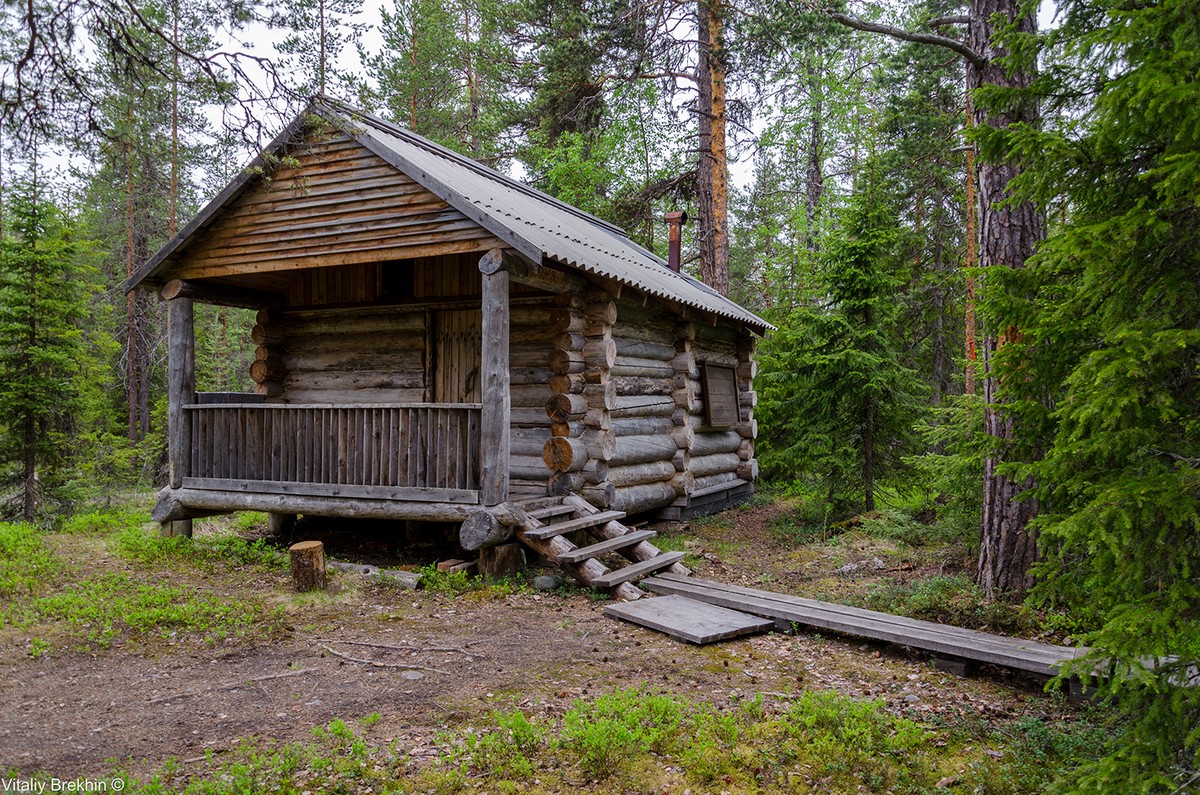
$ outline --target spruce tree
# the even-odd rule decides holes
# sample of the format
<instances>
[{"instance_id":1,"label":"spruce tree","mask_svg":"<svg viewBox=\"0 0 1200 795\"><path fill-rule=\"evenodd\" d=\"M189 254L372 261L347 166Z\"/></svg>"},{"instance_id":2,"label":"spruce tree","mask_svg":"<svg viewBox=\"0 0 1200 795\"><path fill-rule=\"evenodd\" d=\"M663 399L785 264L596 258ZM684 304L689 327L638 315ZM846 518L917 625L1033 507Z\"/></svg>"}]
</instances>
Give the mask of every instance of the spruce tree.
<instances>
[{"instance_id":1,"label":"spruce tree","mask_svg":"<svg viewBox=\"0 0 1200 795\"><path fill-rule=\"evenodd\" d=\"M60 485L65 474L60 466L66 461L71 423L80 406L75 380L84 354L79 324L87 309L72 270L79 248L68 220L56 206L46 199L35 177L6 186L4 236L0 243L0 455L7 473L18 481L19 515L29 522L37 519L44 494Z\"/></svg>"},{"instance_id":2,"label":"spruce tree","mask_svg":"<svg viewBox=\"0 0 1200 795\"><path fill-rule=\"evenodd\" d=\"M1023 427L1040 433L1045 458L1025 470L1039 485L1042 583L1036 593L1044 600L1064 602L1100 626L1084 639L1094 651L1070 670L1087 675L1099 664L1108 675L1101 689L1132 717L1126 735L1104 760L1078 773L1076 791L1092 793L1180 793L1200 789L1200 691L1195 678L1200 656L1200 271L1200 40L1200 19L1188 0L1132 4L1104 0L1066 3L1064 23L1044 48L1052 62L1038 89L1060 121L1051 132L1025 127L984 136L983 145L1024 162L1024 194L1038 199L1060 219L1020 286L1006 294L1033 293L1036 302L1006 301L998 306L1000 323L1028 321L1023 356L1003 356L999 375L1023 397Z\"/></svg>"},{"instance_id":3,"label":"spruce tree","mask_svg":"<svg viewBox=\"0 0 1200 795\"><path fill-rule=\"evenodd\" d=\"M895 294L901 283L897 276L897 210L869 170L845 213L843 229L826 251L817 292L824 297L815 305L803 306L791 312L760 350L762 367L756 383L760 393L761 456L769 474L791 476L809 472L818 475L825 487L831 512L841 514L874 510L876 494L884 480L898 473L913 442L912 428L920 412L924 390L915 371L904 365L899 344L901 312Z\"/></svg>"}]
</instances>

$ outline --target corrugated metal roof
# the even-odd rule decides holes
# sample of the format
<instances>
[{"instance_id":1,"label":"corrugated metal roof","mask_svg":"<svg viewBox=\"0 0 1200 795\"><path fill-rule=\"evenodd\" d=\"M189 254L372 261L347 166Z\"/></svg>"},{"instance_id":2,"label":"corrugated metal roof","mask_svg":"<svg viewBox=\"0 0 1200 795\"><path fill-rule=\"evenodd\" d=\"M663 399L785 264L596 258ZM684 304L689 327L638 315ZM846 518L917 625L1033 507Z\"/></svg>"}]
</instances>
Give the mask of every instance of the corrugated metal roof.
<instances>
[{"instance_id":1,"label":"corrugated metal roof","mask_svg":"<svg viewBox=\"0 0 1200 795\"><path fill-rule=\"evenodd\" d=\"M672 272L661 258L630 240L623 230L424 138L340 102L322 98L313 107L334 122L341 120L347 131L378 154L398 165L411 177L535 261L550 260L636 288L650 294L742 322L761 331L771 327L766 321L686 274Z\"/></svg>"}]
</instances>

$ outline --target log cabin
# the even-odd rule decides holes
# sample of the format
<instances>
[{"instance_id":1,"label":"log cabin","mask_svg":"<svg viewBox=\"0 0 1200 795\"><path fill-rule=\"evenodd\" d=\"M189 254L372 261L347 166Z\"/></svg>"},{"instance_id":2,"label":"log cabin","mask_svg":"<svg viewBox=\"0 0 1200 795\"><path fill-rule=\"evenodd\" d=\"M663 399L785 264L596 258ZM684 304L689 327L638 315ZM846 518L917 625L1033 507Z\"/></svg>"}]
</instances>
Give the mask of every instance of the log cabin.
<instances>
[{"instance_id":1,"label":"log cabin","mask_svg":"<svg viewBox=\"0 0 1200 795\"><path fill-rule=\"evenodd\" d=\"M332 99L319 97L287 127L260 156L131 277L125 288L155 290L168 303L169 480L153 513L167 533L190 533L192 518L242 510L266 511L277 525L298 514L463 523L463 547L482 550L515 537L592 584L618 589L623 583L568 541L582 531L650 570L680 566L619 521L627 514L679 519L722 509L752 494L755 478L754 351L768 323L679 270L679 213L672 214L670 263L633 242L623 230L403 129ZM254 394L196 393L192 302L256 309Z\"/></svg>"}]
</instances>

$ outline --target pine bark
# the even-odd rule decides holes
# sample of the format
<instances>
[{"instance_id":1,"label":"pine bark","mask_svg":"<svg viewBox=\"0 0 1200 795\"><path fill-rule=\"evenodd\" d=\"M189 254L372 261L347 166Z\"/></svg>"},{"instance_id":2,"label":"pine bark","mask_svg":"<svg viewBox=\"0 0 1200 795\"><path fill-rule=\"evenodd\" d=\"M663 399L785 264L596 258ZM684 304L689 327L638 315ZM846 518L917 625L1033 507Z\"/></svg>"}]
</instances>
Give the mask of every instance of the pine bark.
<instances>
[{"instance_id":1,"label":"pine bark","mask_svg":"<svg viewBox=\"0 0 1200 795\"><path fill-rule=\"evenodd\" d=\"M1013 417L1006 411L1003 386L994 373L994 356L1001 347L1020 338L1018 328L1000 330L989 329L983 344L986 432L1000 443L1000 454L986 459L980 553L977 571L978 584L990 599L1001 596L1022 597L1031 585L1030 567L1036 557L1036 534L1027 526L1037 513L1036 502L1021 497L1033 484L1029 481L1017 482L999 472L1001 464L1011 456L1015 434ZM1031 202L1008 203L1010 182L1020 174L1020 167L1011 161L981 162L978 169L979 265L983 268L999 266L1021 269L1043 235L1043 220ZM1001 60L1008 54L994 39L996 21L1013 20L1021 33L1036 33L1036 19L1016 0L972 0L967 44L986 59L982 65L968 63L966 70L968 91L987 85L1016 89L1028 87L1036 75L1032 67L1012 69ZM975 106L973 123L1002 128L1017 123L1036 125L1040 118L1035 100L1023 99L1001 109Z\"/></svg>"},{"instance_id":2,"label":"pine bark","mask_svg":"<svg viewBox=\"0 0 1200 795\"><path fill-rule=\"evenodd\" d=\"M697 0L697 16L700 45L697 65L699 150L698 165L698 233L702 281L724 296L728 293L729 263L728 234L728 187L726 129L726 79L724 61L724 0Z\"/></svg>"}]
</instances>

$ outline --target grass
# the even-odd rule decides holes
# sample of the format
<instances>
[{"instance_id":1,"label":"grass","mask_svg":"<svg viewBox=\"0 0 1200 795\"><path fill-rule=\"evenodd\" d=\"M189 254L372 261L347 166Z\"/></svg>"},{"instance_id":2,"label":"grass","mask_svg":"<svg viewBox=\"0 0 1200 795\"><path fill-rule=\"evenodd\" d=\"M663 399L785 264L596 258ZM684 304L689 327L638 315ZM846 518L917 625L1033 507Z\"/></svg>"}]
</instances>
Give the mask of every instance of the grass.
<instances>
[{"instance_id":1,"label":"grass","mask_svg":"<svg viewBox=\"0 0 1200 795\"><path fill-rule=\"evenodd\" d=\"M499 599L528 589L523 576L493 580L465 572L439 571L436 564L429 564L420 569L420 587L431 592L453 597L466 596L482 600Z\"/></svg>"},{"instance_id":2,"label":"grass","mask_svg":"<svg viewBox=\"0 0 1200 795\"><path fill-rule=\"evenodd\" d=\"M533 717L518 709L492 711L478 725L436 737L436 757L428 762L408 759L395 742L372 736L377 715L354 721L335 720L314 730L306 743L246 742L218 758L210 756L205 773L189 775L170 763L144 783L120 773L131 792L221 795L254 792L386 792L615 793L656 791L846 793L870 792L929 793L951 783L956 791L1003 795L1039 791L1057 775L1102 752L1107 728L1086 721L1060 728L1032 718L996 724L979 719L954 725L929 725L889 712L880 701L854 699L829 691L807 691L790 700L753 698L723 706L640 687L621 690L576 702L563 716Z\"/></svg>"},{"instance_id":3,"label":"grass","mask_svg":"<svg viewBox=\"0 0 1200 795\"><path fill-rule=\"evenodd\" d=\"M277 551L233 537L209 537L198 539L163 538L143 528L137 512L120 510L79 514L63 523L58 533L47 534L32 525L0 523L0 628L9 626L37 632L26 644L31 657L42 657L64 643L89 651L107 648L119 639L134 641L166 640L211 643L246 637L271 638L283 630L283 613L279 608L267 609L259 600L239 598L202 589L150 582L129 572L95 565L97 551L107 546L125 558L145 567L180 560L211 567L219 562L276 569L286 565ZM54 547L74 548L83 558L78 563L63 556ZM82 544L50 544L50 540L83 537Z\"/></svg>"}]
</instances>

